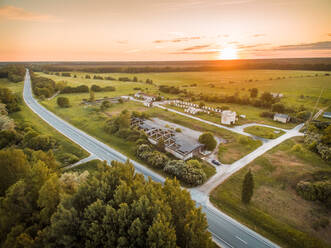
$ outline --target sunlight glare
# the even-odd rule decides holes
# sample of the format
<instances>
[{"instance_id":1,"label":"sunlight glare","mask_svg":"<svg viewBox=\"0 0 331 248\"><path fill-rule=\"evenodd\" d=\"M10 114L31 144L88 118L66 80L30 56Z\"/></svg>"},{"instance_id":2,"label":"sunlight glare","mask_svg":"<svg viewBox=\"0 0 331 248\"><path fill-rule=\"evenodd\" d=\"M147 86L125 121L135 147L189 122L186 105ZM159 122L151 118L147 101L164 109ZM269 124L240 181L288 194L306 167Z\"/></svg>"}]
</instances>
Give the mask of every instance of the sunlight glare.
<instances>
[{"instance_id":1,"label":"sunlight glare","mask_svg":"<svg viewBox=\"0 0 331 248\"><path fill-rule=\"evenodd\" d=\"M232 47L226 47L222 50L220 51L219 58L223 60L229 60L238 59L237 50L236 48L231 46Z\"/></svg>"}]
</instances>

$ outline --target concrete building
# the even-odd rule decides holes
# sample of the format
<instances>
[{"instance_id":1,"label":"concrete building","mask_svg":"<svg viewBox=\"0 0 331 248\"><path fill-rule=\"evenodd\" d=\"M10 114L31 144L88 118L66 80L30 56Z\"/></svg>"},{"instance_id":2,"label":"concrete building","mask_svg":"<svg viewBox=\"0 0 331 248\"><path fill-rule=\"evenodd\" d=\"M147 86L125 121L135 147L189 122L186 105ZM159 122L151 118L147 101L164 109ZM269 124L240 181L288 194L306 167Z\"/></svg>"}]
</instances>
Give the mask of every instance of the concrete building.
<instances>
[{"instance_id":1,"label":"concrete building","mask_svg":"<svg viewBox=\"0 0 331 248\"><path fill-rule=\"evenodd\" d=\"M141 99L148 102L152 102L156 100L156 96L148 95L142 92L138 92L136 93L135 93L134 97L140 99Z\"/></svg>"},{"instance_id":2,"label":"concrete building","mask_svg":"<svg viewBox=\"0 0 331 248\"><path fill-rule=\"evenodd\" d=\"M284 114L276 113L274 116L273 120L276 121L283 123L287 123L290 119L290 117L288 115Z\"/></svg>"},{"instance_id":3,"label":"concrete building","mask_svg":"<svg viewBox=\"0 0 331 248\"><path fill-rule=\"evenodd\" d=\"M222 111L221 118L221 123L223 124L230 125L235 123L236 119L236 112L233 112L229 110L224 110L226 111Z\"/></svg>"},{"instance_id":4,"label":"concrete building","mask_svg":"<svg viewBox=\"0 0 331 248\"><path fill-rule=\"evenodd\" d=\"M196 140L190 137L188 137L180 133L178 133L171 129L162 127L163 126L158 125L152 121L138 118L132 118L131 122L131 126L139 129L144 131L148 137L148 139L153 145L157 144L160 139L163 139L165 146L165 150L173 155L178 158L183 160L187 160L195 156L199 156L204 146L204 145L200 143Z\"/></svg>"}]
</instances>

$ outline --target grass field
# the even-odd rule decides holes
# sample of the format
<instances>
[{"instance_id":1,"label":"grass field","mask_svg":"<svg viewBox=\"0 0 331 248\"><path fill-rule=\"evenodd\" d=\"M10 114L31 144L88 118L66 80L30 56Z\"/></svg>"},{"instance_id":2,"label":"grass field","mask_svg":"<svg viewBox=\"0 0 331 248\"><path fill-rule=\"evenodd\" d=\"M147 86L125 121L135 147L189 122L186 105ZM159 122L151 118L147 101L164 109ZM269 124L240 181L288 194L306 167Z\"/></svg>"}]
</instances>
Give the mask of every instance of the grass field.
<instances>
[{"instance_id":1,"label":"grass field","mask_svg":"<svg viewBox=\"0 0 331 248\"><path fill-rule=\"evenodd\" d=\"M77 172L81 173L85 171L88 171L90 174L94 172L98 169L98 165L100 162L100 160L96 159L94 160L92 160L85 163L83 163L75 167L64 171L65 172Z\"/></svg>"},{"instance_id":2,"label":"grass field","mask_svg":"<svg viewBox=\"0 0 331 248\"><path fill-rule=\"evenodd\" d=\"M131 101L120 104L114 104L104 112L99 112L99 105L87 106L79 105L84 94L65 94L70 100L71 108L59 108L56 103L56 98L50 100L46 100L41 103L50 110L65 120L84 131L100 140L128 157L128 158L133 159L143 164L146 164L135 156L135 142L130 142L105 132L104 127L104 122L110 117L118 114L125 109L132 111L146 112L150 115L155 115L154 109L150 109L144 106L143 104ZM216 173L214 167L203 162L203 169L208 177L209 177ZM151 169L164 176L168 176L161 170L150 167Z\"/></svg>"},{"instance_id":3,"label":"grass field","mask_svg":"<svg viewBox=\"0 0 331 248\"><path fill-rule=\"evenodd\" d=\"M54 153L56 157L63 153L69 152L75 155L81 159L90 155L86 151L76 144L58 132L41 119L25 104L23 99L21 105L20 103L21 111L10 114L11 118L18 122L27 122L32 126L40 133L48 135L54 137L59 145L59 148L54 150ZM2 79L0 82L0 87L6 87L10 89L17 94L22 95L23 82L19 83L12 83L7 81L9 80Z\"/></svg>"},{"instance_id":4,"label":"grass field","mask_svg":"<svg viewBox=\"0 0 331 248\"><path fill-rule=\"evenodd\" d=\"M115 78L122 77L127 77L132 78L135 76L144 82L147 78L153 80L155 85L151 85L137 82L124 82L104 80L85 79L86 73L93 77L93 73L72 72L72 76L77 74L77 78L69 77L64 77L39 73L40 75L54 79L56 82L61 81L65 81L72 85L85 84L89 86L93 84L97 84L101 86L111 85L116 87L116 92L110 92L96 93L96 97L123 95L132 94L138 91L133 88L139 88L151 94L158 95L159 93L157 85L165 85L178 86L191 92L199 94L202 93L208 95L231 95L236 93L243 97L249 94L248 88L258 88L260 94L265 91L281 93L285 95L280 101L291 107L297 107L303 105L308 109L312 109L323 88L324 90L318 108L326 107L331 104L331 91L330 76L325 76L325 72L280 70L239 70L237 71L220 71L198 72L151 73L130 74L126 73L109 73L97 74L103 76L110 76ZM284 124L272 121L272 119L260 117L260 113L266 110L259 108L235 104L217 104L209 103L207 104L214 107L226 105L239 114L244 114L248 118L242 119L240 117L238 124L250 123L255 122L273 125L277 127L288 128L292 128L296 124ZM178 98L178 95L174 95L161 93L161 95L171 98ZM193 88L191 84L197 84Z\"/></svg>"},{"instance_id":5,"label":"grass field","mask_svg":"<svg viewBox=\"0 0 331 248\"><path fill-rule=\"evenodd\" d=\"M302 146L303 140L302 136L284 142L262 156L258 158L225 181L222 185L213 190L211 194L211 202L220 209L251 228L284 247L305 247L309 242L310 237L315 237L328 243L330 248L331 242L331 225L317 230L313 228L313 224L324 218L331 220L329 213L323 206L316 202L312 202L304 200L296 194L295 187L296 183L304 176L308 174L323 170L330 171L330 165L325 162L316 154L311 152ZM250 205L243 205L240 198L243 179L249 168L252 171L255 183L254 194ZM299 151L292 148L297 144L301 145L303 150ZM311 247L325 247L314 241Z\"/></svg>"},{"instance_id":6,"label":"grass field","mask_svg":"<svg viewBox=\"0 0 331 248\"><path fill-rule=\"evenodd\" d=\"M251 126L244 129L245 132L252 134L256 136L268 139L274 139L279 137L285 133L284 131L267 127L259 126Z\"/></svg>"},{"instance_id":7,"label":"grass field","mask_svg":"<svg viewBox=\"0 0 331 248\"><path fill-rule=\"evenodd\" d=\"M256 87L260 93L266 91L283 93L285 98L281 100L290 105L308 105L315 102L320 93L322 88L324 88L324 92L320 103L326 105L324 102L331 99L331 95L330 76L324 76L325 72L317 71L279 70L234 70L230 71L187 72L163 73L143 73L139 74L117 73L97 74L103 76L111 76L115 78L122 77L126 77L133 78L133 76L137 76L139 80L145 81L148 78L153 80L156 85L164 85L179 86L195 93L212 94L210 95L221 94L233 94L237 92L241 95L249 95L248 89ZM72 72L78 75L77 79L72 78L70 81L82 80L81 77L88 73ZM57 77L67 81L68 79L64 77ZM104 80L92 80L85 80L89 82ZM191 87L192 84L197 84L197 87ZM58 76L51 75L52 78ZM299 97L303 95L303 100Z\"/></svg>"}]
</instances>

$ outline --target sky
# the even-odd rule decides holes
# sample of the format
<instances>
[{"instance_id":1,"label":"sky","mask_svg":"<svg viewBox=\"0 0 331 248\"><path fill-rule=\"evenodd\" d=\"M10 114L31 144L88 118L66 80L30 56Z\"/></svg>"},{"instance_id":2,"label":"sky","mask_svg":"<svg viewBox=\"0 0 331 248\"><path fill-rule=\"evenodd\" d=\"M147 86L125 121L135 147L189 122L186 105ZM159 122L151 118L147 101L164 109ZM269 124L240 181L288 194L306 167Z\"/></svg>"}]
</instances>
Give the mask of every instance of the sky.
<instances>
[{"instance_id":1,"label":"sky","mask_svg":"<svg viewBox=\"0 0 331 248\"><path fill-rule=\"evenodd\" d=\"M0 61L158 61L191 60L244 59L269 58L331 57L331 0L119 0L58 0L54 1L44 0L0 0Z\"/></svg>"}]
</instances>

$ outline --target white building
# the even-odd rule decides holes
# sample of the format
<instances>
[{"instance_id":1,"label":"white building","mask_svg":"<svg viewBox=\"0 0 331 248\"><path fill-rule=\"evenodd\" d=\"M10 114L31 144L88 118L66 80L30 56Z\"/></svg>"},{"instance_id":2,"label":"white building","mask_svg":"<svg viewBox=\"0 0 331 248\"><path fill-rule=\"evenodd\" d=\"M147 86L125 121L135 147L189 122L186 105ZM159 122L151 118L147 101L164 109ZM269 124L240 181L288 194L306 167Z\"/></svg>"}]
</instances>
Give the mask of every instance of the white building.
<instances>
[{"instance_id":1,"label":"white building","mask_svg":"<svg viewBox=\"0 0 331 248\"><path fill-rule=\"evenodd\" d=\"M137 92L134 96L134 97L139 99L143 99L144 101L151 102L156 100L156 97L154 96L148 95L144 93L140 92Z\"/></svg>"},{"instance_id":2,"label":"white building","mask_svg":"<svg viewBox=\"0 0 331 248\"><path fill-rule=\"evenodd\" d=\"M274 115L274 121L277 121L283 123L287 123L290 119L291 118L287 115L285 114L281 114L277 113Z\"/></svg>"},{"instance_id":3,"label":"white building","mask_svg":"<svg viewBox=\"0 0 331 248\"><path fill-rule=\"evenodd\" d=\"M224 110L226 111L222 111L221 119L221 123L223 124L230 125L235 123L236 119L236 112L233 112L229 110Z\"/></svg>"}]
</instances>

